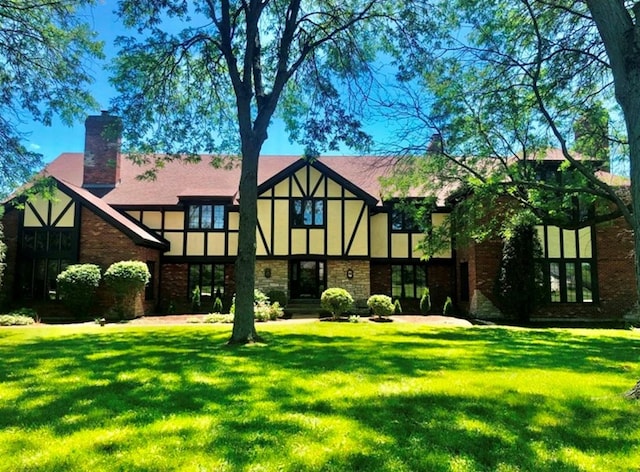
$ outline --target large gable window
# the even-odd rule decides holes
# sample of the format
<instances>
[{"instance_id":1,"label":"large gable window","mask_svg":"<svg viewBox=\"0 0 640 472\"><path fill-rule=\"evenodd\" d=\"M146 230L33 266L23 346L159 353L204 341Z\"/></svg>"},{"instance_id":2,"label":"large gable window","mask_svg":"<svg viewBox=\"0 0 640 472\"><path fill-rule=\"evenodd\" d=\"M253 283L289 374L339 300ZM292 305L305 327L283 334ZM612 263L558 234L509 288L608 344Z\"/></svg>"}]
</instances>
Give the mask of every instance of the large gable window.
<instances>
[{"instance_id":1,"label":"large gable window","mask_svg":"<svg viewBox=\"0 0 640 472\"><path fill-rule=\"evenodd\" d=\"M77 260L77 234L74 228L65 229L49 228L24 228L20 246L20 280L22 296L27 299L46 300L54 300L58 298L56 276Z\"/></svg>"},{"instance_id":2,"label":"large gable window","mask_svg":"<svg viewBox=\"0 0 640 472\"><path fill-rule=\"evenodd\" d=\"M190 205L188 208L188 229L225 229L225 206L221 204L204 204L202 205Z\"/></svg>"},{"instance_id":3,"label":"large gable window","mask_svg":"<svg viewBox=\"0 0 640 472\"><path fill-rule=\"evenodd\" d=\"M292 227L320 227L324 226L325 216L325 210L324 200L318 199L307 198L305 199L293 199L292 204Z\"/></svg>"},{"instance_id":4,"label":"large gable window","mask_svg":"<svg viewBox=\"0 0 640 472\"><path fill-rule=\"evenodd\" d=\"M553 226L537 226L538 234L543 246L544 257L541 261L544 277L544 282L549 301L556 303L592 303L596 301L598 294L593 245L593 234L591 226L575 230L566 230Z\"/></svg>"}]
</instances>

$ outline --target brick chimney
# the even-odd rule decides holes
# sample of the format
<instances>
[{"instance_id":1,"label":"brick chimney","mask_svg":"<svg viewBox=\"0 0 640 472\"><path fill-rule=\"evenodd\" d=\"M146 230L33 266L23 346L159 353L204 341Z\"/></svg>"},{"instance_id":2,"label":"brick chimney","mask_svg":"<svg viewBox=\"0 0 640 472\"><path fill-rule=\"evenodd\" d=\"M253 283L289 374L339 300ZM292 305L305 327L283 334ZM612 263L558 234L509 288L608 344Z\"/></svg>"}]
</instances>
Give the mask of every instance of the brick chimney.
<instances>
[{"instance_id":1,"label":"brick chimney","mask_svg":"<svg viewBox=\"0 0 640 472\"><path fill-rule=\"evenodd\" d=\"M104 196L120 182L120 155L122 123L118 117L110 115L108 111L102 111L101 115L88 116L85 122L85 138L84 161L83 187L99 197Z\"/></svg>"}]
</instances>

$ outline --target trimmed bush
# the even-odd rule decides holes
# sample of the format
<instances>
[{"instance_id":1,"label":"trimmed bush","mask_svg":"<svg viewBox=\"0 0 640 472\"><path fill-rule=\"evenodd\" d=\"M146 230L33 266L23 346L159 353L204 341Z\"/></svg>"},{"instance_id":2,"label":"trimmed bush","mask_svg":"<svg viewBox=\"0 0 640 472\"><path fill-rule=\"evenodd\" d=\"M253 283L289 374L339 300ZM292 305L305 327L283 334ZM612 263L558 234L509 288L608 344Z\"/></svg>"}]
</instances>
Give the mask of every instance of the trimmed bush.
<instances>
[{"instance_id":1,"label":"trimmed bush","mask_svg":"<svg viewBox=\"0 0 640 472\"><path fill-rule=\"evenodd\" d=\"M394 310L394 304L390 296L384 295L373 295L369 297L367 302L367 306L371 309L372 313L379 318L393 314Z\"/></svg>"},{"instance_id":2,"label":"trimmed bush","mask_svg":"<svg viewBox=\"0 0 640 472\"><path fill-rule=\"evenodd\" d=\"M143 292L151 276L145 263L140 261L134 261L130 260L117 262L111 265L104 274L104 278L105 282L112 292L115 300L114 312L120 319L127 318L133 318L135 315L135 305L136 297Z\"/></svg>"},{"instance_id":3,"label":"trimmed bush","mask_svg":"<svg viewBox=\"0 0 640 472\"><path fill-rule=\"evenodd\" d=\"M196 285L192 292L191 299L191 306L193 311L199 311L201 307L201 293L199 285Z\"/></svg>"},{"instance_id":4,"label":"trimmed bush","mask_svg":"<svg viewBox=\"0 0 640 472\"><path fill-rule=\"evenodd\" d=\"M342 288L328 288L321 294L321 304L322 308L330 312L334 320L339 319L341 315L350 309L353 305L354 301L350 293L346 290Z\"/></svg>"},{"instance_id":5,"label":"trimmed bush","mask_svg":"<svg viewBox=\"0 0 640 472\"><path fill-rule=\"evenodd\" d=\"M422 296L420 302L420 312L425 315L428 314L431 309L431 302L430 291L428 287L425 287L423 291Z\"/></svg>"},{"instance_id":6,"label":"trimmed bush","mask_svg":"<svg viewBox=\"0 0 640 472\"><path fill-rule=\"evenodd\" d=\"M280 290L272 290L266 293L266 294L272 304L276 302L282 307L285 307L288 301L288 300L287 296L285 292Z\"/></svg>"},{"instance_id":7,"label":"trimmed bush","mask_svg":"<svg viewBox=\"0 0 640 472\"><path fill-rule=\"evenodd\" d=\"M401 304L399 299L396 299L394 305L394 314L402 314L402 309Z\"/></svg>"},{"instance_id":8,"label":"trimmed bush","mask_svg":"<svg viewBox=\"0 0 640 472\"><path fill-rule=\"evenodd\" d=\"M64 303L76 318L86 317L89 313L93 304L95 294L99 286L101 278L101 271L98 265L92 264L76 264L68 267L56 277L58 293Z\"/></svg>"},{"instance_id":9,"label":"trimmed bush","mask_svg":"<svg viewBox=\"0 0 640 472\"><path fill-rule=\"evenodd\" d=\"M452 300L450 296L447 296L443 307L443 314L445 315L449 315L453 313L453 304Z\"/></svg>"},{"instance_id":10,"label":"trimmed bush","mask_svg":"<svg viewBox=\"0 0 640 472\"><path fill-rule=\"evenodd\" d=\"M223 305L222 301L220 297L216 297L213 306L213 313L222 313L223 309Z\"/></svg>"}]
</instances>

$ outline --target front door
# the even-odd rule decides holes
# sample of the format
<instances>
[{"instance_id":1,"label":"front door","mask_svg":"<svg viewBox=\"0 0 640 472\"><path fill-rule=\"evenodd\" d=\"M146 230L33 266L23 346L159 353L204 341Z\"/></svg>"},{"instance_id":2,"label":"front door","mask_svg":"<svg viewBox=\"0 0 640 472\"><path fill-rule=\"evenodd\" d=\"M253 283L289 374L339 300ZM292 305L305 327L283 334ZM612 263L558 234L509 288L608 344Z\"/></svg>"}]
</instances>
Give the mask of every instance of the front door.
<instances>
[{"instance_id":1,"label":"front door","mask_svg":"<svg viewBox=\"0 0 640 472\"><path fill-rule=\"evenodd\" d=\"M291 264L291 296L295 299L319 299L326 286L326 274L324 261L293 261Z\"/></svg>"}]
</instances>

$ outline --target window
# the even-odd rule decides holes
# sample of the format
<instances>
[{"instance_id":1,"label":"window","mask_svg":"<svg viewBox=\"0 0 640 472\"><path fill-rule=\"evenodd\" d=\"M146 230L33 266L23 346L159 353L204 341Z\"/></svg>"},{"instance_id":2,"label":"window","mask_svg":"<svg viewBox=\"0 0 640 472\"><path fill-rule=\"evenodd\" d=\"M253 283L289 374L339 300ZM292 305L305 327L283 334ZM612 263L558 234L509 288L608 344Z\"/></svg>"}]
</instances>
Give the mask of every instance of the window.
<instances>
[{"instance_id":1,"label":"window","mask_svg":"<svg viewBox=\"0 0 640 472\"><path fill-rule=\"evenodd\" d=\"M320 199L293 199L292 204L292 227L320 227L324 226L325 217L324 214L324 200Z\"/></svg>"},{"instance_id":2,"label":"window","mask_svg":"<svg viewBox=\"0 0 640 472\"><path fill-rule=\"evenodd\" d=\"M566 230L553 226L538 226L538 233L543 246L544 258L540 261L543 270L545 287L548 294L549 301L553 303L592 303L597 301L597 285L595 273L595 265L592 235L592 228L588 227L575 230Z\"/></svg>"},{"instance_id":3,"label":"window","mask_svg":"<svg viewBox=\"0 0 640 472\"><path fill-rule=\"evenodd\" d=\"M216 296L221 298L224 294L224 264L189 264L189 289L188 296L190 296L197 285L200 289L202 300L213 300Z\"/></svg>"},{"instance_id":4,"label":"window","mask_svg":"<svg viewBox=\"0 0 640 472\"><path fill-rule=\"evenodd\" d=\"M145 288L145 300L153 300L155 296L155 261L147 261L146 263L151 277L148 283Z\"/></svg>"},{"instance_id":5,"label":"window","mask_svg":"<svg viewBox=\"0 0 640 472\"><path fill-rule=\"evenodd\" d=\"M23 230L21 242L20 254L19 275L22 295L25 299L46 300L58 300L56 276L63 271L70 265L76 261L75 241L76 233L74 229L56 229L42 228L34 229L30 228Z\"/></svg>"},{"instance_id":6,"label":"window","mask_svg":"<svg viewBox=\"0 0 640 472\"><path fill-rule=\"evenodd\" d=\"M460 284L460 302L468 302L470 295L469 272L469 266L468 262L461 262L459 266Z\"/></svg>"},{"instance_id":7,"label":"window","mask_svg":"<svg viewBox=\"0 0 640 472\"><path fill-rule=\"evenodd\" d=\"M188 208L188 229L214 229L219 230L225 228L225 206L221 204L207 204L203 205L190 205Z\"/></svg>"},{"instance_id":8,"label":"window","mask_svg":"<svg viewBox=\"0 0 640 472\"><path fill-rule=\"evenodd\" d=\"M393 231L404 232L415 232L419 231L418 226L415 221L414 215L408 213L407 210L398 208L393 208L391 212L391 228Z\"/></svg>"},{"instance_id":9,"label":"window","mask_svg":"<svg viewBox=\"0 0 640 472\"><path fill-rule=\"evenodd\" d=\"M392 298L420 298L427 285L426 268L425 266L405 264L407 265L392 265Z\"/></svg>"}]
</instances>

